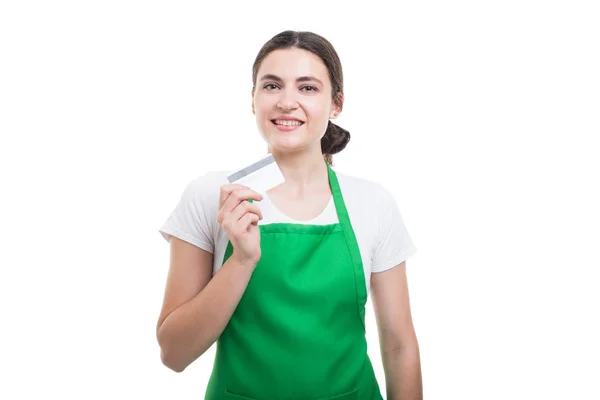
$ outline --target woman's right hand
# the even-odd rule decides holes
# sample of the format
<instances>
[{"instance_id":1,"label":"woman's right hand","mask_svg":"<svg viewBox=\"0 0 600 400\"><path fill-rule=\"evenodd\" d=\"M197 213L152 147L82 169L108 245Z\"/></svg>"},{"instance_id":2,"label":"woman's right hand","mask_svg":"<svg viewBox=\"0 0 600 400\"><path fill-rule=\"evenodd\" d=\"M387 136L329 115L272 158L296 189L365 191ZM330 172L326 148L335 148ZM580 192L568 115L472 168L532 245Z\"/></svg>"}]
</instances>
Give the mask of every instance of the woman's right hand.
<instances>
[{"instance_id":1,"label":"woman's right hand","mask_svg":"<svg viewBox=\"0 0 600 400\"><path fill-rule=\"evenodd\" d=\"M217 215L217 219L219 223L224 229L230 240L234 249L231 257L243 264L253 267L257 264L261 256L260 239L260 233L258 225L258 221L262 219L262 214L258 206L254 203L250 203L248 200L260 201L264 198L258 193L245 186L237 184L227 184L220 187L220 196L219 211Z\"/></svg>"}]
</instances>

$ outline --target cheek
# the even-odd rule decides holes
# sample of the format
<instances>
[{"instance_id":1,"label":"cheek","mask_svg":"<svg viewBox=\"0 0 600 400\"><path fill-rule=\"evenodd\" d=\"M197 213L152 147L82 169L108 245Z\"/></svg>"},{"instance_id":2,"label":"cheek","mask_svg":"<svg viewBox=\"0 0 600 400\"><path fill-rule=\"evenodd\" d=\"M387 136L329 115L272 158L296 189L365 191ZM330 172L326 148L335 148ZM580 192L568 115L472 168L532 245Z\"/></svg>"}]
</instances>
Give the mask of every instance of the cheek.
<instances>
[{"instance_id":1,"label":"cheek","mask_svg":"<svg viewBox=\"0 0 600 400\"><path fill-rule=\"evenodd\" d=\"M271 109L270 107L266 107L264 103L260 103L260 104L255 103L255 115L258 123L264 126L265 122L270 122L266 119L272 114Z\"/></svg>"},{"instance_id":2,"label":"cheek","mask_svg":"<svg viewBox=\"0 0 600 400\"><path fill-rule=\"evenodd\" d=\"M262 93L256 93L253 100L254 102L254 106L257 113L259 112L264 113L264 110L268 109L270 107L269 102L269 98L262 95Z\"/></svg>"},{"instance_id":3,"label":"cheek","mask_svg":"<svg viewBox=\"0 0 600 400\"><path fill-rule=\"evenodd\" d=\"M326 126L329 119L329 115L327 105L322 102L313 104L307 104L305 107L305 112L307 115L310 125L316 128L320 129L324 126Z\"/></svg>"}]
</instances>

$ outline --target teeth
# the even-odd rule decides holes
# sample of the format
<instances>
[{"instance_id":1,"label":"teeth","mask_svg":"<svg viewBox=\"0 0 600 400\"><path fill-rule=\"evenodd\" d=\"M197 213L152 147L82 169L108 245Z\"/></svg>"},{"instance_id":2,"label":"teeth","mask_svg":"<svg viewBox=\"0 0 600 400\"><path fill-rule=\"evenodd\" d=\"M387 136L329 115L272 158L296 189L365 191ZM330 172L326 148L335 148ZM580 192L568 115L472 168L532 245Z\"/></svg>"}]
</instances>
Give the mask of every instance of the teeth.
<instances>
[{"instance_id":1,"label":"teeth","mask_svg":"<svg viewBox=\"0 0 600 400\"><path fill-rule=\"evenodd\" d=\"M279 125L290 126L298 126L302 125L302 122L300 121L279 120L278 120L275 120L275 124Z\"/></svg>"}]
</instances>

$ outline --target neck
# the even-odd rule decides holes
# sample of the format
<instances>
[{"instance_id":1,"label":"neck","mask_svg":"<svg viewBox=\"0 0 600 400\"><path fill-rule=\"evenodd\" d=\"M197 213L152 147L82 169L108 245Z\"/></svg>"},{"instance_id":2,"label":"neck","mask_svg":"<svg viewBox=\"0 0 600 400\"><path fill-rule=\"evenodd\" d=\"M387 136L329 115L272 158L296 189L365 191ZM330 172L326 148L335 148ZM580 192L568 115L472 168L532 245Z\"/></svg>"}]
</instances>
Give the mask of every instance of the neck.
<instances>
[{"instance_id":1,"label":"neck","mask_svg":"<svg viewBox=\"0 0 600 400\"><path fill-rule=\"evenodd\" d=\"M271 152L280 169L286 181L281 187L286 191L299 195L306 193L313 193L317 191L329 189L329 182L327 166L319 147L316 151L312 151L293 153L283 153L272 150Z\"/></svg>"}]
</instances>

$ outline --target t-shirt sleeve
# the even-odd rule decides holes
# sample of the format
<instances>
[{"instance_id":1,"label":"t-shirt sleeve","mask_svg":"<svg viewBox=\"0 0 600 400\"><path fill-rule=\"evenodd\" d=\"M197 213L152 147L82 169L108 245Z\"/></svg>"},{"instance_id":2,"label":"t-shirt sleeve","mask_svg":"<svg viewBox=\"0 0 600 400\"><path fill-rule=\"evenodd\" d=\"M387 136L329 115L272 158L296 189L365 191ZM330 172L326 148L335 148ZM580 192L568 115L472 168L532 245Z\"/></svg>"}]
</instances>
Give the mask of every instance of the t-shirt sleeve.
<instances>
[{"instance_id":1,"label":"t-shirt sleeve","mask_svg":"<svg viewBox=\"0 0 600 400\"><path fill-rule=\"evenodd\" d=\"M219 187L209 175L207 174L190 181L183 191L178 203L159 230L162 236L169 242L172 236L190 243L200 248L214 254L216 214L218 206Z\"/></svg>"},{"instance_id":2,"label":"t-shirt sleeve","mask_svg":"<svg viewBox=\"0 0 600 400\"><path fill-rule=\"evenodd\" d=\"M392 194L384 188L380 187L380 203L378 208L379 222L378 236L374 244L371 272L382 272L398 265L416 253L417 249L408 231L396 201Z\"/></svg>"}]
</instances>

